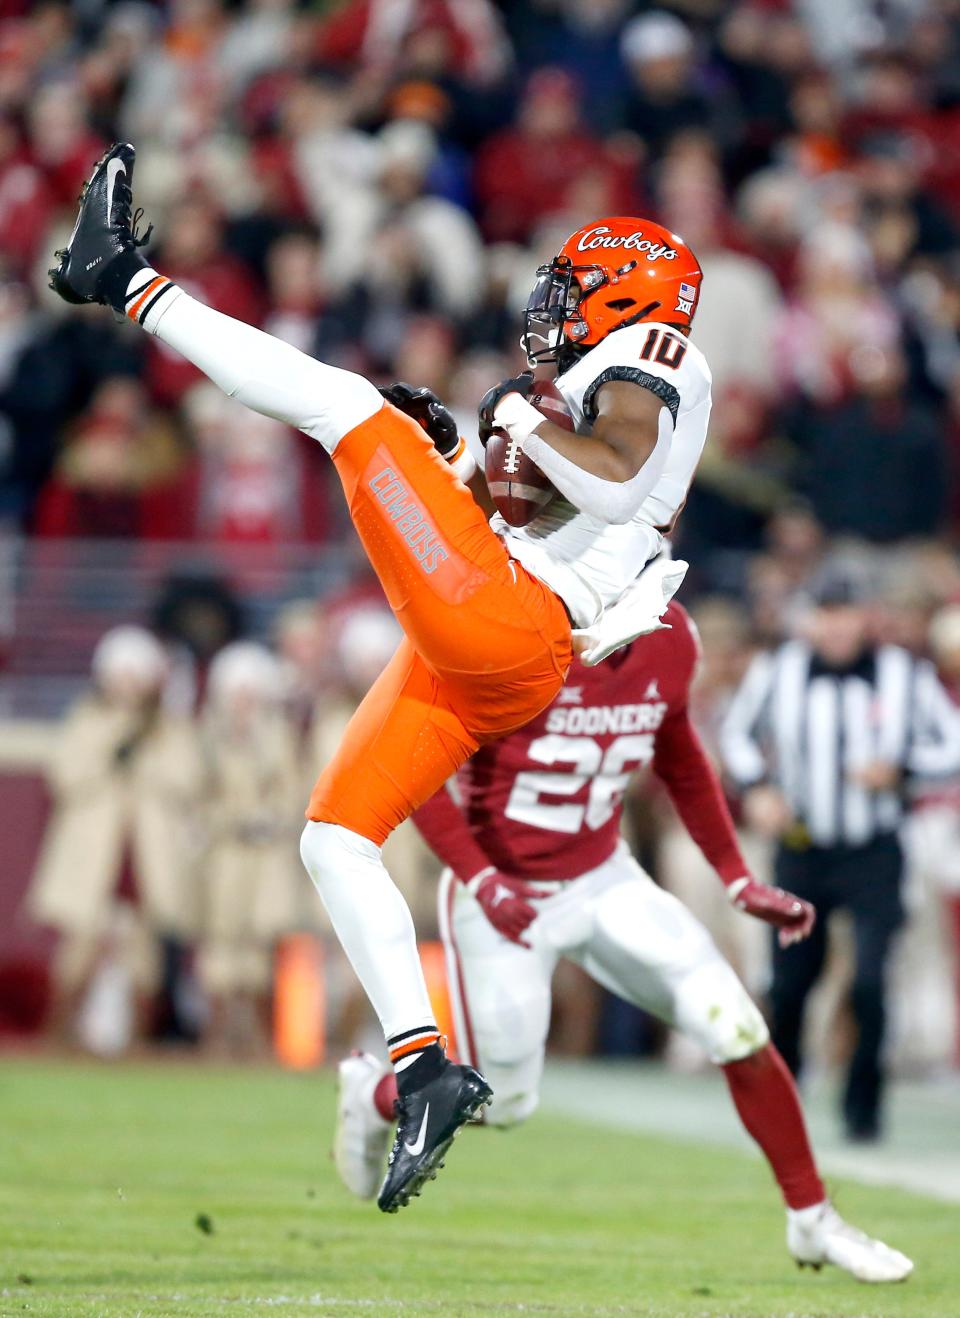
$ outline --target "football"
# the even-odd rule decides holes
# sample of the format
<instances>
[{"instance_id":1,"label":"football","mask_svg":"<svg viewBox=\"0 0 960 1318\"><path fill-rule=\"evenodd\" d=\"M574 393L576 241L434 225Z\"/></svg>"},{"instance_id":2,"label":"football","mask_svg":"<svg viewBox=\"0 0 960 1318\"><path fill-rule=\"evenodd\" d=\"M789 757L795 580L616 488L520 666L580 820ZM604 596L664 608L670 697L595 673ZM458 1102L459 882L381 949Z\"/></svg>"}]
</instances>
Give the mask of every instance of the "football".
<instances>
[{"instance_id":1,"label":"football","mask_svg":"<svg viewBox=\"0 0 960 1318\"><path fill-rule=\"evenodd\" d=\"M497 432L488 440L485 451L485 476L494 503L506 522L515 527L525 526L556 496L556 489L535 463L522 452L517 444L504 433ZM549 381L538 382L528 401L553 423L569 431L574 431L574 420L559 390Z\"/></svg>"}]
</instances>

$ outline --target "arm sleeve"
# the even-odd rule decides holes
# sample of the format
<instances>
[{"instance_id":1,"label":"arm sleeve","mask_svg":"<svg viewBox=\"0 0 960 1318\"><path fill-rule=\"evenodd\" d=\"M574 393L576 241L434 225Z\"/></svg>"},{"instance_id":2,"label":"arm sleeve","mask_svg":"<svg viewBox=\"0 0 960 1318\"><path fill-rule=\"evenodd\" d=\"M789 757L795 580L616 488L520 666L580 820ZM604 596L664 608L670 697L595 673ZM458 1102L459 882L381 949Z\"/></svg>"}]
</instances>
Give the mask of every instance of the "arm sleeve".
<instances>
[{"instance_id":1,"label":"arm sleeve","mask_svg":"<svg viewBox=\"0 0 960 1318\"><path fill-rule=\"evenodd\" d=\"M924 777L942 777L960 772L960 712L952 703L929 663L920 663L917 668L914 694L913 721L910 733L910 743L905 766L908 772Z\"/></svg>"},{"instance_id":2,"label":"arm sleeve","mask_svg":"<svg viewBox=\"0 0 960 1318\"><path fill-rule=\"evenodd\" d=\"M758 737L772 691L774 662L770 655L760 655L753 661L730 706L720 731L720 752L725 769L739 788L744 789L760 782L768 775L768 765Z\"/></svg>"},{"instance_id":3,"label":"arm sleeve","mask_svg":"<svg viewBox=\"0 0 960 1318\"><path fill-rule=\"evenodd\" d=\"M652 452L635 476L626 482L609 481L587 472L556 451L539 435L532 433L522 443L522 450L550 479L563 496L583 512L607 524L625 524L635 516L663 473L670 448L672 428L661 423L657 442Z\"/></svg>"},{"instance_id":4,"label":"arm sleeve","mask_svg":"<svg viewBox=\"0 0 960 1318\"><path fill-rule=\"evenodd\" d=\"M477 843L462 814L446 785L412 815L413 822L427 844L445 866L449 867L460 881L467 883L483 870L492 868L490 860Z\"/></svg>"},{"instance_id":5,"label":"arm sleeve","mask_svg":"<svg viewBox=\"0 0 960 1318\"><path fill-rule=\"evenodd\" d=\"M661 403L658 440L646 462L629 482L606 481L586 473L555 451L536 432L521 442L524 451L575 507L607 524L622 524L631 520L665 475L674 446L673 435L681 416L701 406L710 409L710 371L698 349L666 326L647 322L618 330L592 349L557 382L575 413L578 405L586 423L593 423L597 414L597 398L604 385L613 381L628 381L654 394ZM650 335L660 333L673 343L668 360L646 360L643 351ZM690 475L687 471L682 482L685 488Z\"/></svg>"},{"instance_id":6,"label":"arm sleeve","mask_svg":"<svg viewBox=\"0 0 960 1318\"><path fill-rule=\"evenodd\" d=\"M740 848L733 822L715 769L690 718L687 706L667 718L657 735L652 769L666 786L681 821L726 886L750 874Z\"/></svg>"}]
</instances>

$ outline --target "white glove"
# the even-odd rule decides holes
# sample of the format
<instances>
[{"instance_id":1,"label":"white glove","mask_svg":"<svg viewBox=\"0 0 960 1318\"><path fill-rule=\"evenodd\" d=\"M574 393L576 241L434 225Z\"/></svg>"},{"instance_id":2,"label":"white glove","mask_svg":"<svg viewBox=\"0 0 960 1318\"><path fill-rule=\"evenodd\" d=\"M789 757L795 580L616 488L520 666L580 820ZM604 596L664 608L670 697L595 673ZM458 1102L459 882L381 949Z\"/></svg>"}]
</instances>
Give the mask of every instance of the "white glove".
<instances>
[{"instance_id":1,"label":"white glove","mask_svg":"<svg viewBox=\"0 0 960 1318\"><path fill-rule=\"evenodd\" d=\"M649 564L615 604L606 609L598 620L589 627L573 630L573 635L581 661L588 666L595 666L616 650L642 635L669 628L660 619L683 580L688 568L688 562L659 557Z\"/></svg>"},{"instance_id":2,"label":"white glove","mask_svg":"<svg viewBox=\"0 0 960 1318\"><path fill-rule=\"evenodd\" d=\"M519 392L514 391L507 394L497 403L493 413L493 419L496 425L507 433L510 439L523 446L523 442L548 418L536 408Z\"/></svg>"}]
</instances>

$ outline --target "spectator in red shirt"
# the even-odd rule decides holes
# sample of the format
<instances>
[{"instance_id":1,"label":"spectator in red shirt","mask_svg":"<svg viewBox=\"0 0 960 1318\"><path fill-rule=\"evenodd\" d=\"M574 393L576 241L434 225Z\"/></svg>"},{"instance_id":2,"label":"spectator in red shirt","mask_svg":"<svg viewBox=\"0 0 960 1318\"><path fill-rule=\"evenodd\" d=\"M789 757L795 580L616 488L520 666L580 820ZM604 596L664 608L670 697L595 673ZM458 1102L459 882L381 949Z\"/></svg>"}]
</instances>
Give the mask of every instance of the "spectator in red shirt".
<instances>
[{"instance_id":1,"label":"spectator in red shirt","mask_svg":"<svg viewBox=\"0 0 960 1318\"><path fill-rule=\"evenodd\" d=\"M26 275L45 240L53 202L50 188L40 170L28 160L20 145L15 126L9 118L0 117L0 250L9 273Z\"/></svg>"},{"instance_id":2,"label":"spectator in red shirt","mask_svg":"<svg viewBox=\"0 0 960 1318\"><path fill-rule=\"evenodd\" d=\"M72 207L90 171L91 166L104 149L104 141L90 129L87 120L87 108L77 87L67 82L56 82L47 86L34 95L30 105L29 126L30 155L35 165L42 172L57 203Z\"/></svg>"},{"instance_id":3,"label":"spectator in red shirt","mask_svg":"<svg viewBox=\"0 0 960 1318\"><path fill-rule=\"evenodd\" d=\"M289 540L320 539L327 529L329 480L325 473L318 475L311 451L297 444L293 432L279 422L250 412L202 382L191 390L185 401L184 416L199 457L193 475L193 514L182 531L224 545L274 547ZM238 564L250 563L249 557L239 555ZM258 555L257 565L262 567L263 557Z\"/></svg>"},{"instance_id":4,"label":"spectator in red shirt","mask_svg":"<svg viewBox=\"0 0 960 1318\"><path fill-rule=\"evenodd\" d=\"M539 69L530 79L520 104L516 124L489 139L478 152L474 183L482 229L489 241L526 241L542 219L564 209L568 191L579 172L593 168L604 153L603 145L582 127L578 92L572 77L558 69Z\"/></svg>"},{"instance_id":5,"label":"spectator in red shirt","mask_svg":"<svg viewBox=\"0 0 960 1318\"><path fill-rule=\"evenodd\" d=\"M359 65L393 71L411 61L422 66L427 55L462 79L483 84L499 78L508 66L510 55L494 5L485 0L351 0L324 21L317 36L316 53L321 61L352 67Z\"/></svg>"},{"instance_id":6,"label":"spectator in red shirt","mask_svg":"<svg viewBox=\"0 0 960 1318\"><path fill-rule=\"evenodd\" d=\"M113 377L103 381L70 437L38 502L35 528L39 535L113 538L144 537L159 533L155 523L157 510L175 484L182 467L182 454L169 422L149 409L142 385L132 377Z\"/></svg>"}]
</instances>

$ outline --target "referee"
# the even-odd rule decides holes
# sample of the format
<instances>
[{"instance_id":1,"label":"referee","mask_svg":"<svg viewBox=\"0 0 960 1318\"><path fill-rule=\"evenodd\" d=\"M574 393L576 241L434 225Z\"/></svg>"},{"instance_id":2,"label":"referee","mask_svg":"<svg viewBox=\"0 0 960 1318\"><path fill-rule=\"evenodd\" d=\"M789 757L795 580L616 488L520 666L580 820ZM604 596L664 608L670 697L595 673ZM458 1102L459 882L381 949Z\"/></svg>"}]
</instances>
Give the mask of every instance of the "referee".
<instances>
[{"instance_id":1,"label":"referee","mask_svg":"<svg viewBox=\"0 0 960 1318\"><path fill-rule=\"evenodd\" d=\"M810 938L787 949L773 943L772 1030L775 1043L795 1074L799 1073L805 1001L824 967L827 919L834 910L849 910L854 928L855 968L851 1003L858 1035L844 1092L843 1114L850 1139L871 1140L879 1137L883 1080L881 1061L885 1019L884 978L893 937L904 918L901 891L903 860L899 836L910 778L948 775L960 771L960 717L941 687L930 664L893 645L877 645L870 637L871 617L862 583L851 573L833 567L816 580L806 635L754 660L734 698L721 731L721 752L727 771L742 793L745 823L777 840L776 884L813 903L821 916Z\"/></svg>"}]
</instances>

